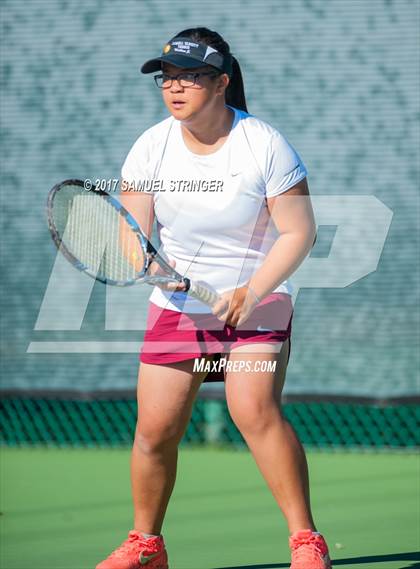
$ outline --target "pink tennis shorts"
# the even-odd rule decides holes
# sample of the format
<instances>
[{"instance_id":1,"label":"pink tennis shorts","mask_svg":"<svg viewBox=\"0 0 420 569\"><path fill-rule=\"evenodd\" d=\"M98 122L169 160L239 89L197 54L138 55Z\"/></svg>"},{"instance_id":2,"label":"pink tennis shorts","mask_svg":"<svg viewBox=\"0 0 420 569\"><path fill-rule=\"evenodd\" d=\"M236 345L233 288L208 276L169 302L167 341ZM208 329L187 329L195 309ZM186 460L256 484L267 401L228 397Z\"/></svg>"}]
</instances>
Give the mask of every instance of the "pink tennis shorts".
<instances>
[{"instance_id":1,"label":"pink tennis shorts","mask_svg":"<svg viewBox=\"0 0 420 569\"><path fill-rule=\"evenodd\" d=\"M293 312L293 306L291 296L286 293L271 293L256 306L247 320L236 328L226 324L210 313L201 314L193 313L186 313L165 309L150 302L147 320L147 325L143 343L139 358L142 363L161 364L172 363L213 354L219 357L223 353L229 353L232 348L245 344L258 343L276 343L283 342L291 336L291 327ZM218 381L223 379L209 379L207 381Z\"/></svg>"}]
</instances>

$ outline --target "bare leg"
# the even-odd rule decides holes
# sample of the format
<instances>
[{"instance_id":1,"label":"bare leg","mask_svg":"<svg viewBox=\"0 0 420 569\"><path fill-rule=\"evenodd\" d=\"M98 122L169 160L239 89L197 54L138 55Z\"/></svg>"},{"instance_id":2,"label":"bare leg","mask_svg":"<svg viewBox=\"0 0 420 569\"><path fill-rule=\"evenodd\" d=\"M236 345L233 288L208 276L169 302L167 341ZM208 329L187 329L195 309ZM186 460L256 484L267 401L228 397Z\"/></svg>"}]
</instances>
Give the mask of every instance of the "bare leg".
<instances>
[{"instance_id":1,"label":"bare leg","mask_svg":"<svg viewBox=\"0 0 420 569\"><path fill-rule=\"evenodd\" d=\"M244 359L252 362L258 360L277 360L276 372L228 372L226 376L226 396L231 416L247 443L261 472L278 504L283 512L287 521L290 533L303 529L316 530L310 506L309 480L307 463L304 450L291 425L282 415L280 403L281 393L284 384L287 362L288 346L284 343L280 352L275 354L273 346L261 345L261 352L255 354L256 345L248 345L232 350L230 357L232 361ZM271 353L263 352L268 349Z\"/></svg>"},{"instance_id":2,"label":"bare leg","mask_svg":"<svg viewBox=\"0 0 420 569\"><path fill-rule=\"evenodd\" d=\"M184 434L190 419L196 394L205 375L192 372L193 359L174 364L156 365L141 363L139 371L138 394L138 419L131 460L131 477L134 514L134 529L156 535L160 534L169 500L175 484L178 452L178 445Z\"/></svg>"}]
</instances>

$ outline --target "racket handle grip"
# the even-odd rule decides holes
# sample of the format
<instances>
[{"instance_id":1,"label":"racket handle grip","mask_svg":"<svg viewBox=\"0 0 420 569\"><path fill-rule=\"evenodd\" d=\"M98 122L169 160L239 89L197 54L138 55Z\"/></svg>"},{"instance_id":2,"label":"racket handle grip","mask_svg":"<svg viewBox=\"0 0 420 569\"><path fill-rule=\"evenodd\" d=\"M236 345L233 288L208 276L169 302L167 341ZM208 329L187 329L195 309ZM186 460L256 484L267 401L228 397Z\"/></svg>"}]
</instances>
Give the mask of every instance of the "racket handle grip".
<instances>
[{"instance_id":1,"label":"racket handle grip","mask_svg":"<svg viewBox=\"0 0 420 569\"><path fill-rule=\"evenodd\" d=\"M184 278L183 281L186 286L185 292L189 291L192 296L200 300L206 304L212 307L216 303L219 298L218 294L207 287L196 282L194 282L187 278Z\"/></svg>"}]
</instances>

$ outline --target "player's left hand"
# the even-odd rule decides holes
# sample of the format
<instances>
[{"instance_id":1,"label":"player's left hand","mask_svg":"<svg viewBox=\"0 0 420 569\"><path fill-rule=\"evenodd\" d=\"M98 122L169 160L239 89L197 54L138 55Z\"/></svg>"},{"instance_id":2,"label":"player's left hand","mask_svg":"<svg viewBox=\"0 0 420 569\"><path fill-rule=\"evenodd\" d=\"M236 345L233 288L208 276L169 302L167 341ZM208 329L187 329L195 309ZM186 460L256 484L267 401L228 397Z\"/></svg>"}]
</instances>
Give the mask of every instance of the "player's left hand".
<instances>
[{"instance_id":1,"label":"player's left hand","mask_svg":"<svg viewBox=\"0 0 420 569\"><path fill-rule=\"evenodd\" d=\"M219 320L226 322L226 324L236 327L240 325L247 320L258 303L257 299L247 286L244 286L221 294L219 299L213 307L212 312Z\"/></svg>"}]
</instances>

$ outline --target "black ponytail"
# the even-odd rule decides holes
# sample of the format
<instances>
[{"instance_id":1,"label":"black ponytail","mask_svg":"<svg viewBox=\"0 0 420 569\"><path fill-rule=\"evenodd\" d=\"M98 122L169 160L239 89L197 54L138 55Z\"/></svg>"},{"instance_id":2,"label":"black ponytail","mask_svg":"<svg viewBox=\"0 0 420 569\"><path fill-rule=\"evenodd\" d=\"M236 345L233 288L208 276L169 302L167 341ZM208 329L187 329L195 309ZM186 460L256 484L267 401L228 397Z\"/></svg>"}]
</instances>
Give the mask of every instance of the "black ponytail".
<instances>
[{"instance_id":1,"label":"black ponytail","mask_svg":"<svg viewBox=\"0 0 420 569\"><path fill-rule=\"evenodd\" d=\"M225 100L226 104L243 111L248 112L247 109L242 75L239 64L236 58L231 54L229 44L216 32L204 27L188 28L180 32L175 37L187 37L194 41L203 43L215 49L224 55L232 57L232 73L230 77L230 81L225 93Z\"/></svg>"},{"instance_id":2,"label":"black ponytail","mask_svg":"<svg viewBox=\"0 0 420 569\"><path fill-rule=\"evenodd\" d=\"M248 112L247 109L244 88L243 80L241 70L238 62L236 58L232 56L232 75L228 86L226 90L225 96L226 104L238 109Z\"/></svg>"}]
</instances>

